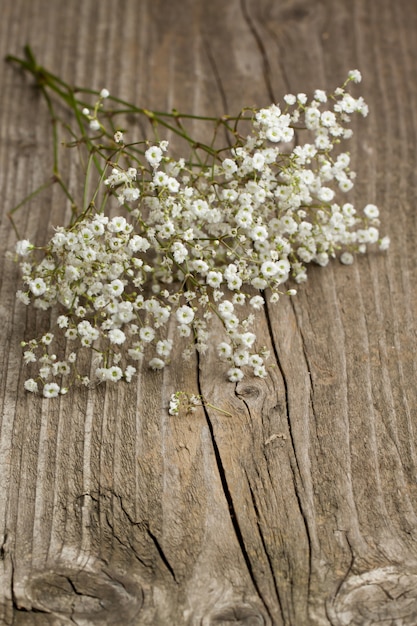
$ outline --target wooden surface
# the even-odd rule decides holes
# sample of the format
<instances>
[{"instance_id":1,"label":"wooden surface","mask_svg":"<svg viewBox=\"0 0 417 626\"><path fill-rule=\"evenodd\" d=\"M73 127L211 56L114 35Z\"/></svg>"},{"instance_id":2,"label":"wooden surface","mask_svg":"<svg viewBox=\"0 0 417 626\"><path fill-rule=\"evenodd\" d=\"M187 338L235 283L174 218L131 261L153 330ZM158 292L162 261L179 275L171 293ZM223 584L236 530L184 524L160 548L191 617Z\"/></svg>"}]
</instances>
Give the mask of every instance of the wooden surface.
<instances>
[{"instance_id":1,"label":"wooden surface","mask_svg":"<svg viewBox=\"0 0 417 626\"><path fill-rule=\"evenodd\" d=\"M23 393L25 374L19 341L35 321L15 299L19 271L3 254L16 240L5 213L44 180L50 166L50 136L46 108L26 77L1 61L0 182L2 200L0 274L1 355L0 522L0 624L7 626L98 626L181 625L204 626L412 626L417 624L417 325L416 169L417 123L417 5L410 0L91 0L0 0L0 55L21 54L24 43L30 43L41 63L74 84L102 88L145 107L209 114L235 113L244 105L266 105L286 93L336 87L352 67L363 73L361 92L371 108L369 119L358 124L350 148L358 179L353 198L358 207L372 201L380 206L384 232L393 239L390 252L365 255L353 266L314 267L296 298L265 310L258 329L276 364L269 379L225 384L214 353L162 372L142 371L137 384L76 391L58 401L43 401ZM20 210L18 226L31 239L46 237L65 214L55 189ZM186 387L233 414L200 409L190 417L168 417L167 406L171 392Z\"/></svg>"}]
</instances>

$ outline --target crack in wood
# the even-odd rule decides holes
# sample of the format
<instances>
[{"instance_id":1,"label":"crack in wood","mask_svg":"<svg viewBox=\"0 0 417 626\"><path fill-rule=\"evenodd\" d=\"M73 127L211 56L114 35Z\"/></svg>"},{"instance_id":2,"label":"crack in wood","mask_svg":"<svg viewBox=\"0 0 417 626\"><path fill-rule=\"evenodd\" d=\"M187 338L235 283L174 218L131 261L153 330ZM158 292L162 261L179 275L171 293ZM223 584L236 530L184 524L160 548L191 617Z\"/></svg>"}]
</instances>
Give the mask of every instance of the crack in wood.
<instances>
[{"instance_id":1,"label":"crack in wood","mask_svg":"<svg viewBox=\"0 0 417 626\"><path fill-rule=\"evenodd\" d=\"M285 618L281 599L279 589L270 555L267 546L262 530L260 516L254 493L250 482L249 478L245 470L246 476L249 490L251 497L252 504L255 514L257 522L257 526L262 545L268 564L270 571L277 600L279 611L283 622L285 622Z\"/></svg>"},{"instance_id":2,"label":"crack in wood","mask_svg":"<svg viewBox=\"0 0 417 626\"><path fill-rule=\"evenodd\" d=\"M203 409L209 432L213 448L217 469L222 487L223 492L228 508L230 518L235 535L248 572L253 585L266 610L269 617L272 621L272 617L267 603L257 581L246 546L235 508L232 495L228 484L226 472L222 462L220 451L215 437L213 424L206 407L203 403ZM199 394L203 397L200 374L201 370L200 355L196 350L197 360L197 382Z\"/></svg>"},{"instance_id":3,"label":"crack in wood","mask_svg":"<svg viewBox=\"0 0 417 626\"><path fill-rule=\"evenodd\" d=\"M158 553L162 561L167 569L171 575L175 583L178 584L176 577L175 572L163 550L162 546L160 544L157 538L150 530L148 526L146 526L146 532L153 542Z\"/></svg>"},{"instance_id":4,"label":"crack in wood","mask_svg":"<svg viewBox=\"0 0 417 626\"><path fill-rule=\"evenodd\" d=\"M271 80L271 69L265 47L261 38L247 9L246 0L240 0L240 4L243 17L253 36L261 56L263 64L263 74L270 101L274 102L276 101Z\"/></svg>"},{"instance_id":5,"label":"crack in wood","mask_svg":"<svg viewBox=\"0 0 417 626\"><path fill-rule=\"evenodd\" d=\"M284 369L280 360L277 347L274 338L270 314L267 299L265 299L264 307L271 343L276 361L283 380L285 395L286 416L287 422L293 454L290 457L290 467L293 478L294 492L299 512L302 520L306 535L308 550L308 560L307 587L310 592L311 587L312 565L312 543L307 516L302 505L301 496L299 490L299 483L302 482L302 473L298 461L292 429L291 422L289 395L288 385ZM293 460L295 461L296 471L293 465Z\"/></svg>"},{"instance_id":6,"label":"crack in wood","mask_svg":"<svg viewBox=\"0 0 417 626\"><path fill-rule=\"evenodd\" d=\"M218 67L210 46L208 41L203 37L204 50L205 49L209 63L211 67L215 81L217 85L219 91L223 109L224 112L227 113L229 108L226 94ZM234 144L233 138L231 138L228 130L226 126L224 129L225 140L230 147Z\"/></svg>"},{"instance_id":7,"label":"crack in wood","mask_svg":"<svg viewBox=\"0 0 417 626\"><path fill-rule=\"evenodd\" d=\"M134 520L126 509L124 505L122 496L109 489L110 494L118 500L121 509L131 525L142 529L148 535L156 549L161 560L176 584L178 584L178 581L176 577L175 572L155 534L150 529L147 521L141 521L139 522ZM125 547L127 547L116 534L113 527L108 519L106 514L106 520L112 531L113 536ZM139 556L135 549L135 555L141 564L148 569L148 567ZM128 544L132 547L130 543Z\"/></svg>"}]
</instances>

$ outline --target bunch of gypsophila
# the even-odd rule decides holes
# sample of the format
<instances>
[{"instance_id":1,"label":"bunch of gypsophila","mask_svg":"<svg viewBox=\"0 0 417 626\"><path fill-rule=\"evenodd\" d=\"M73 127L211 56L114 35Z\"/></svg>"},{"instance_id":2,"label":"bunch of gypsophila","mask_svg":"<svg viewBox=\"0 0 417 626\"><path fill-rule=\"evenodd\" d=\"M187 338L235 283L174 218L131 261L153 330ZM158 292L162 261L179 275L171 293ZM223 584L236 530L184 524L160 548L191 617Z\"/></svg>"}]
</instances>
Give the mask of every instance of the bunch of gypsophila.
<instances>
[{"instance_id":1,"label":"bunch of gypsophila","mask_svg":"<svg viewBox=\"0 0 417 626\"><path fill-rule=\"evenodd\" d=\"M86 178L98 174L98 186L91 198L84 198L84 207L75 210L69 226L57 226L49 242L41 248L23 238L16 245L24 285L16 297L26 305L42 310L53 309L55 326L40 336L24 341L24 361L37 372L26 380L24 388L50 398L66 392L76 380L87 386L97 381L130 382L141 364L158 371L168 365L177 341L182 340L182 358L189 359L195 349L202 355L213 342L228 381L239 382L244 376L267 377L268 351L257 342L255 318L268 299L276 304L282 294L294 295L296 290L285 286L290 278L295 285L306 281L309 262L324 266L338 254L342 263L352 264L355 253L364 253L370 243L386 250L390 239L379 237L379 208L369 203L358 212L345 196L353 187L355 175L350 168L350 154L333 148L352 136L350 125L352 114L368 115L368 108L362 97L355 97L346 91L349 84L361 82L359 70L350 71L346 82L330 94L318 89L310 100L302 93L285 95L282 103L243 111L236 117L200 118L212 124L215 137L224 128L232 140L228 148L218 149L212 144L195 143L185 128L185 119L201 119L177 113L158 113L140 109L111 96L107 91L75 90L36 64L29 50L26 60L12 59L34 74L56 120L49 89L66 102L75 115L77 131L72 130L72 145L83 145L88 151ZM117 116L127 112L146 118L152 130L165 127L189 142L190 152L183 158L171 157L167 140L127 141L133 131L122 132L117 125ZM82 371L80 353L89 349L94 357L88 371ZM213 315L221 321L222 335L209 336ZM169 413L178 413L181 394L172 395ZM61 178L55 161L55 177L71 202L73 197ZM58 356L55 347L65 336L66 356ZM116 215L109 210L109 197L120 207ZM97 99L93 107L85 100ZM305 131L306 143L300 142Z\"/></svg>"}]
</instances>

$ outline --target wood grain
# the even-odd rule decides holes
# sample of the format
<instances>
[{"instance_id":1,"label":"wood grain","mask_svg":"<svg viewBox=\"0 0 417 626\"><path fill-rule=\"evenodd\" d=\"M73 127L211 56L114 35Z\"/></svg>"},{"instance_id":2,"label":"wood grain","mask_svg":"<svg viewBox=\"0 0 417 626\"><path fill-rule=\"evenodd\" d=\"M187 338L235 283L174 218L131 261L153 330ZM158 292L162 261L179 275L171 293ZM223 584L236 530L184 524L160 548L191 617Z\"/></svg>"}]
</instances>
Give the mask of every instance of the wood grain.
<instances>
[{"instance_id":1,"label":"wood grain","mask_svg":"<svg viewBox=\"0 0 417 626\"><path fill-rule=\"evenodd\" d=\"M206 355L158 373L142 370L135 385L76 391L58 400L46 401L24 395L20 340L42 323L16 302L18 268L0 254L1 378L0 482L0 624L7 626L121 625L264 626L414 626L417 622L417 327L416 176L417 116L417 7L407 0L229 0L118 0L74 0L64 3L41 0L1 0L0 56L22 53L23 44L30 43L42 64L74 84L103 88L148 108L180 110L202 114L235 113L244 105L265 105L287 93L335 88L355 66L363 73L362 92L372 111L368 119L357 123L350 149L358 177L353 199L359 207L373 201L380 206L384 228L393 241L389 252L363 255L352 268L334 263L325 270L314 266L296 298L267 306L259 322L259 336L272 353L270 378L227 384L212 348ZM12 250L16 240L6 212L46 179L51 167L49 124L44 104L28 79L6 63L0 63L2 98L0 121L1 250ZM18 228L33 240L44 241L68 211L55 187L19 211ZM170 417L166 412L171 392L186 387L232 415L207 407L190 416Z\"/></svg>"}]
</instances>

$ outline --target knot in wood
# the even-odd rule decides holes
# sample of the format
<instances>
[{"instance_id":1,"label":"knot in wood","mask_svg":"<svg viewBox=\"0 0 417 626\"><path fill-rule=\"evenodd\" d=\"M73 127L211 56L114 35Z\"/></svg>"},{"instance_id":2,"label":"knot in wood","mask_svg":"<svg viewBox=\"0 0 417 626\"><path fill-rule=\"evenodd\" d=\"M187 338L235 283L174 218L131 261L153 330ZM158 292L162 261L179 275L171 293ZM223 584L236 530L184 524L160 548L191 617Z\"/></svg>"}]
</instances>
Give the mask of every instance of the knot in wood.
<instances>
[{"instance_id":1,"label":"knot in wood","mask_svg":"<svg viewBox=\"0 0 417 626\"><path fill-rule=\"evenodd\" d=\"M135 582L121 580L119 576L108 572L79 571L66 568L54 570L48 570L44 572L34 572L26 582L25 587L25 594L33 610L63 616L70 616L74 623L80 621L107 626L113 626L120 623L131 624L143 605L143 593L141 587Z\"/></svg>"},{"instance_id":2,"label":"knot in wood","mask_svg":"<svg viewBox=\"0 0 417 626\"><path fill-rule=\"evenodd\" d=\"M245 400L249 399L252 400L256 400L259 396L261 392L260 388L257 386L252 384L244 383L239 383L236 389L236 396Z\"/></svg>"},{"instance_id":3,"label":"knot in wood","mask_svg":"<svg viewBox=\"0 0 417 626\"><path fill-rule=\"evenodd\" d=\"M220 608L218 607L208 616L203 619L201 626L265 626L266 622L264 617L257 608L245 603L246 604L233 604L224 606Z\"/></svg>"},{"instance_id":4,"label":"knot in wood","mask_svg":"<svg viewBox=\"0 0 417 626\"><path fill-rule=\"evenodd\" d=\"M350 576L342 585L332 603L328 607L332 626L385 626L390 623L394 626L415 626L417 622L417 572L410 572L400 567L389 566L372 570L358 575Z\"/></svg>"}]
</instances>

